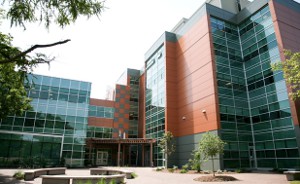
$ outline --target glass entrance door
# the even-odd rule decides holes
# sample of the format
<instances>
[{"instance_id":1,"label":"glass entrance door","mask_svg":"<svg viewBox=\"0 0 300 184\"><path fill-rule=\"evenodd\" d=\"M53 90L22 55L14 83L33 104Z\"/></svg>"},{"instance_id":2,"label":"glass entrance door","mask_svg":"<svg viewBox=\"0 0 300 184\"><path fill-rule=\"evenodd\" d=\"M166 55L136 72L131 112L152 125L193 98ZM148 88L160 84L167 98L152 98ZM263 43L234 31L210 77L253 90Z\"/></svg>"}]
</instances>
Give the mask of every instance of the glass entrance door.
<instances>
[{"instance_id":1,"label":"glass entrance door","mask_svg":"<svg viewBox=\"0 0 300 184\"><path fill-rule=\"evenodd\" d=\"M97 154L97 159L96 164L99 165L107 165L108 161L108 152L100 151L98 151Z\"/></svg>"}]
</instances>

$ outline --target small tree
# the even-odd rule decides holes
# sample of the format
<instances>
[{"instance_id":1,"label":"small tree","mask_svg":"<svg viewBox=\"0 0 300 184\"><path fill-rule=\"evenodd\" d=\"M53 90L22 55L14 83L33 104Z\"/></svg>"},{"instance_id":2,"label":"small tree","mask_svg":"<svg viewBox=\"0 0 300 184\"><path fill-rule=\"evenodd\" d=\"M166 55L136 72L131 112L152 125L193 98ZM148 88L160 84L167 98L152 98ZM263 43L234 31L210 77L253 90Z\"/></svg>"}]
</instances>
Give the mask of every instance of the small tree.
<instances>
[{"instance_id":1,"label":"small tree","mask_svg":"<svg viewBox=\"0 0 300 184\"><path fill-rule=\"evenodd\" d=\"M201 170L201 166L203 162L202 158L201 157L201 153L199 149L195 149L192 154L191 154L193 158L189 160L189 163L192 169L197 171L199 173Z\"/></svg>"},{"instance_id":2,"label":"small tree","mask_svg":"<svg viewBox=\"0 0 300 184\"><path fill-rule=\"evenodd\" d=\"M162 151L165 156L165 164L167 168L168 166L168 156L170 156L174 151L175 153L176 148L173 134L169 131L165 132L163 136L159 141L158 146L160 147Z\"/></svg>"},{"instance_id":3,"label":"small tree","mask_svg":"<svg viewBox=\"0 0 300 184\"><path fill-rule=\"evenodd\" d=\"M273 71L277 71L282 70L284 75L285 80L289 85L291 90L290 94L289 94L293 101L299 98L300 98L300 52L296 52L294 53L289 50L284 50L284 54L287 60L273 64L272 67Z\"/></svg>"},{"instance_id":4,"label":"small tree","mask_svg":"<svg viewBox=\"0 0 300 184\"><path fill-rule=\"evenodd\" d=\"M218 154L222 154L224 149L224 145L227 144L221 140L218 135L216 135L212 134L208 132L207 133L203 135L199 143L199 147L200 153L202 153L205 159L211 158L212 162L212 169L213 175L215 178L214 167L214 157Z\"/></svg>"}]
</instances>

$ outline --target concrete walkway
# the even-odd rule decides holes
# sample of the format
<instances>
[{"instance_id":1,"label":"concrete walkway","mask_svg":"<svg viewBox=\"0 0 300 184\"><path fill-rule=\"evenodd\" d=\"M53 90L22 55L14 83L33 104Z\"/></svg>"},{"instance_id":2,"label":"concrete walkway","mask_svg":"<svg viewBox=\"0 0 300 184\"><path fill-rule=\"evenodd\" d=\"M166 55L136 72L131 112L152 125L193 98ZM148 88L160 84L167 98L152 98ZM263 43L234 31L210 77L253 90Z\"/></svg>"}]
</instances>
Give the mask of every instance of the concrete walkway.
<instances>
[{"instance_id":1,"label":"concrete walkway","mask_svg":"<svg viewBox=\"0 0 300 184\"><path fill-rule=\"evenodd\" d=\"M184 174L174 173L160 172L154 171L154 168L138 168L126 167L123 169L131 170L135 172L138 176L137 178L133 179L126 179L126 184L187 184L198 184L203 182L194 181L193 179L202 176L199 174ZM226 182L214 182L210 184L253 184L257 183L262 184L290 184L286 179L285 175L281 174L256 173L255 173L241 173L237 174L225 174L235 177L240 181ZM41 178L37 178L33 181L23 181L13 180L12 175L19 169L0 169L0 184L41 184L42 181ZM68 169L66 172L67 175L90 175L89 169Z\"/></svg>"}]
</instances>

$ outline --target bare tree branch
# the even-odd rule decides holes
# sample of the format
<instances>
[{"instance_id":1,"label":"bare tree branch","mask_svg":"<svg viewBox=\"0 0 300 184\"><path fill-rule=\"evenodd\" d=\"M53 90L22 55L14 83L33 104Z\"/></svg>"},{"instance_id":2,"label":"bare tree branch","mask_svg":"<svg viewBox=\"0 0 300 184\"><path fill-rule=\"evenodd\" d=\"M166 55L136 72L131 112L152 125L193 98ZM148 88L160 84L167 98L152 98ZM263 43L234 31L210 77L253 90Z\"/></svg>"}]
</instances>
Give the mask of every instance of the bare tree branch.
<instances>
[{"instance_id":1,"label":"bare tree branch","mask_svg":"<svg viewBox=\"0 0 300 184\"><path fill-rule=\"evenodd\" d=\"M36 49L41 48L53 47L54 46L64 44L72 40L68 39L67 40L56 42L51 44L39 45L40 44L35 45L23 52L22 52L15 56L9 59L2 60L2 62L0 59L0 64L5 64L13 62L19 58L23 57L27 54L31 52Z\"/></svg>"}]
</instances>

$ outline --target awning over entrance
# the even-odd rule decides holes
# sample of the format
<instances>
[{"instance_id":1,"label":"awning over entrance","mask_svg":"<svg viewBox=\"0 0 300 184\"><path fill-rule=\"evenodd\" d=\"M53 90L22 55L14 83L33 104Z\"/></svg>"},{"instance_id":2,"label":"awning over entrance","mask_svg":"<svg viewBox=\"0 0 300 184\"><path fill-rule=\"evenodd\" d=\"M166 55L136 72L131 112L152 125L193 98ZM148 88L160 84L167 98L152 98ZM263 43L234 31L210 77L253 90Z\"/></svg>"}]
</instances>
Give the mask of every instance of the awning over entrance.
<instances>
[{"instance_id":1,"label":"awning over entrance","mask_svg":"<svg viewBox=\"0 0 300 184\"><path fill-rule=\"evenodd\" d=\"M157 142L156 141L156 139L137 138L124 138L126 139L118 138L87 138L86 141L86 146L89 148L90 152L95 145L104 144L117 144L118 146L118 150L117 163L119 167L120 165L121 149L121 145L125 145L125 144L129 145L136 144L142 145L143 149L145 144L149 144L150 146L150 166L153 166L153 143ZM143 161L144 159L144 153L143 154ZM144 148L143 151L144 152ZM89 155L91 155L90 153Z\"/></svg>"},{"instance_id":2,"label":"awning over entrance","mask_svg":"<svg viewBox=\"0 0 300 184\"><path fill-rule=\"evenodd\" d=\"M156 139L152 139L136 138L129 138L123 139L119 138L115 139L113 138L109 139L105 138L87 138L86 141L87 145L90 144L120 144L118 143L125 144L152 144L156 142Z\"/></svg>"}]
</instances>

